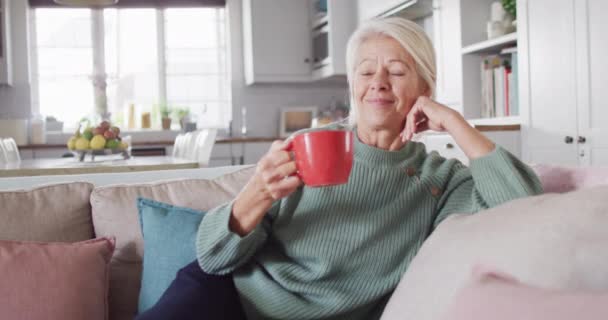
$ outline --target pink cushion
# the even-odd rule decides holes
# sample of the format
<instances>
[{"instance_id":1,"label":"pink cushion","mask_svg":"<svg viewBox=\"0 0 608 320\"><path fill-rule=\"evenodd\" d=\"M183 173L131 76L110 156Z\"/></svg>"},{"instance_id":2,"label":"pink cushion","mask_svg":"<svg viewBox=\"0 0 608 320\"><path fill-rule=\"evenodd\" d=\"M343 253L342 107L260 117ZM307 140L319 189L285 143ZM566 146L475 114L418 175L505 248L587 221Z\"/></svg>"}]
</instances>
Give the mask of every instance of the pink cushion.
<instances>
[{"instance_id":1,"label":"pink cushion","mask_svg":"<svg viewBox=\"0 0 608 320\"><path fill-rule=\"evenodd\" d=\"M474 271L471 281L458 292L442 320L506 320L519 319L542 320L570 320L574 319L595 320L605 320L608 316L608 292L575 291L571 290L550 290L531 286L521 283L511 276L483 268Z\"/></svg>"},{"instance_id":2,"label":"pink cushion","mask_svg":"<svg viewBox=\"0 0 608 320\"><path fill-rule=\"evenodd\" d=\"M588 188L601 185L608 185L608 167L574 167L540 164L530 166L534 171L538 175L543 187L545 193L564 193L583 188Z\"/></svg>"},{"instance_id":3,"label":"pink cushion","mask_svg":"<svg viewBox=\"0 0 608 320\"><path fill-rule=\"evenodd\" d=\"M108 302L109 264L114 248L114 239L100 238L76 243L48 243L36 242L0 241L0 269L2 274L0 278L0 319L19 319L38 320L47 319L78 320L108 320Z\"/></svg>"}]
</instances>

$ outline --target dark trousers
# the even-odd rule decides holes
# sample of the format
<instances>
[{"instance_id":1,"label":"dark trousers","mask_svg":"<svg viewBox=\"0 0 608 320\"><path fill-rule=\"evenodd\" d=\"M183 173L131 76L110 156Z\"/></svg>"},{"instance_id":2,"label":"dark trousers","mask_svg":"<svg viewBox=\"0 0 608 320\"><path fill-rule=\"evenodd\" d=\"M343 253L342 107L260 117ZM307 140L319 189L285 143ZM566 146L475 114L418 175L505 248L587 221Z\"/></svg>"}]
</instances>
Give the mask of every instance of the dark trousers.
<instances>
[{"instance_id":1,"label":"dark trousers","mask_svg":"<svg viewBox=\"0 0 608 320\"><path fill-rule=\"evenodd\" d=\"M242 320L246 319L231 275L218 276L205 273L199 266L198 262L194 261L179 271L176 277L157 303L150 309L137 316L136 320L216 320Z\"/></svg>"}]
</instances>

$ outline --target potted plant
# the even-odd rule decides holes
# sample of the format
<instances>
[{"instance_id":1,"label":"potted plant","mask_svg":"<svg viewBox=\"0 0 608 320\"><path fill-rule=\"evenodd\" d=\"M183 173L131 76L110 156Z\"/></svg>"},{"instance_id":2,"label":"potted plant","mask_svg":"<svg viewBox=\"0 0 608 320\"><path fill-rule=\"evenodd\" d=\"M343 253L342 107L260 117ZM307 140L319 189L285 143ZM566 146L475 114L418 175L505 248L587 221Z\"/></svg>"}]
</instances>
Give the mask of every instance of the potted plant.
<instances>
[{"instance_id":1,"label":"potted plant","mask_svg":"<svg viewBox=\"0 0 608 320\"><path fill-rule=\"evenodd\" d=\"M190 120L189 115L190 117L190 110L187 108L183 108L179 107L174 109L174 111L175 115L179 122L182 129L183 131L186 127L186 125Z\"/></svg>"},{"instance_id":2,"label":"potted plant","mask_svg":"<svg viewBox=\"0 0 608 320\"><path fill-rule=\"evenodd\" d=\"M161 104L159 110L161 115L162 129L165 130L170 130L171 126L172 120L170 116L172 110L171 107L166 104Z\"/></svg>"}]
</instances>

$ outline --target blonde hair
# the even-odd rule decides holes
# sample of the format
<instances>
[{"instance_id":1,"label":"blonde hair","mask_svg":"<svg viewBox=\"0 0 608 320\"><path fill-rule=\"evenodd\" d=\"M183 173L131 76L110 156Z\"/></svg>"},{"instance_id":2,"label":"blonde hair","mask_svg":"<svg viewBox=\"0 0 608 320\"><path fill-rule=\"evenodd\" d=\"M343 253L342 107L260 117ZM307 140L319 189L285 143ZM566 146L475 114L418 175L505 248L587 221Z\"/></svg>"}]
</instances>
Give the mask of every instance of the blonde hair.
<instances>
[{"instance_id":1,"label":"blonde hair","mask_svg":"<svg viewBox=\"0 0 608 320\"><path fill-rule=\"evenodd\" d=\"M349 123L355 124L356 120L358 107L354 95L354 88L355 62L360 46L372 36L384 35L395 39L412 57L415 63L416 71L427 87L430 96L434 98L436 83L436 67L435 52L432 43L422 28L412 21L403 18L393 17L369 20L363 23L357 29L351 36L347 45L346 58L347 76L349 85L351 108L349 119Z\"/></svg>"}]
</instances>

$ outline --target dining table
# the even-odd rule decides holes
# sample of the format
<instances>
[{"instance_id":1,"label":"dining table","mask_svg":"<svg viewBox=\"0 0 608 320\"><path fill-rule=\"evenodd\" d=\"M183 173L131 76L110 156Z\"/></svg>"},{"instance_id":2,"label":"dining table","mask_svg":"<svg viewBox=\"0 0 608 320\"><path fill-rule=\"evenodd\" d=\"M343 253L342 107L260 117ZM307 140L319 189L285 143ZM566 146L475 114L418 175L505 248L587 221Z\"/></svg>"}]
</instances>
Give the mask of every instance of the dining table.
<instances>
[{"instance_id":1,"label":"dining table","mask_svg":"<svg viewBox=\"0 0 608 320\"><path fill-rule=\"evenodd\" d=\"M133 172L159 170L170 170L199 168L199 164L197 161L169 156L143 156L139 157L135 156L125 159L123 157L109 156L98 156L93 160L86 159L80 162L77 157L28 159L4 164L0 164L0 178L5 177L39 176L44 175L62 175L79 174Z\"/></svg>"}]
</instances>

